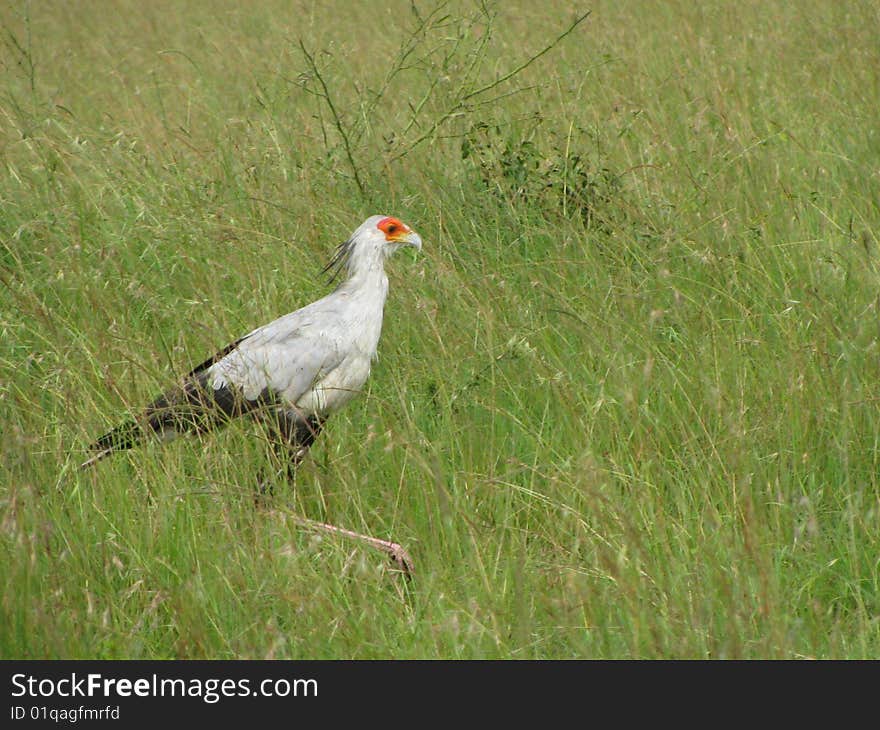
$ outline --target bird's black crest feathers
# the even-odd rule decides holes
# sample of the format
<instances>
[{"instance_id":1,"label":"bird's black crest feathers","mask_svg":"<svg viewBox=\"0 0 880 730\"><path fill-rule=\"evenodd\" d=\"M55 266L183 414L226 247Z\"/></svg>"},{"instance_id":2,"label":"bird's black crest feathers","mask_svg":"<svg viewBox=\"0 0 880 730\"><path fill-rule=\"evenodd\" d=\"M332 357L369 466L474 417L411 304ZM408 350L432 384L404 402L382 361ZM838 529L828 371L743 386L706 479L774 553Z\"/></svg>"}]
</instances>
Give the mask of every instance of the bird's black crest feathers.
<instances>
[{"instance_id":1,"label":"bird's black crest feathers","mask_svg":"<svg viewBox=\"0 0 880 730\"><path fill-rule=\"evenodd\" d=\"M348 239L338 245L333 256L326 266L322 269L321 274L332 272L327 284L333 284L339 277L341 272L346 266L352 250L352 239Z\"/></svg>"}]
</instances>

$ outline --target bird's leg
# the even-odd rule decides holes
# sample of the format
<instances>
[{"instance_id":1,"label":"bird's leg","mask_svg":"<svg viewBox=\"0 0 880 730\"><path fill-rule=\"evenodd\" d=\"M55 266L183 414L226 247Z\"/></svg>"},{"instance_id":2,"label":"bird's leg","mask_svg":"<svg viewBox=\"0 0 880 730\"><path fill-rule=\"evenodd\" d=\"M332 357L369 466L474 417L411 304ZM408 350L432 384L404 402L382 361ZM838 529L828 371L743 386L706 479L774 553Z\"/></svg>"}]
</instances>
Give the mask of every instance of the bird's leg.
<instances>
[{"instance_id":1,"label":"bird's leg","mask_svg":"<svg viewBox=\"0 0 880 730\"><path fill-rule=\"evenodd\" d=\"M323 421L313 415L303 419L296 414L282 409L274 409L268 413L260 415L259 419L267 429L270 442L279 462L286 467L287 476L290 481L294 480L296 470L322 429ZM271 486L268 479L260 478L258 488L261 493L271 493Z\"/></svg>"},{"instance_id":2,"label":"bird's leg","mask_svg":"<svg viewBox=\"0 0 880 730\"><path fill-rule=\"evenodd\" d=\"M287 462L287 471L288 479L293 480L295 475L295 471L322 430L324 421L315 416L311 416L303 420L284 410L278 416L277 438L273 442L276 452L280 459Z\"/></svg>"},{"instance_id":3,"label":"bird's leg","mask_svg":"<svg viewBox=\"0 0 880 730\"><path fill-rule=\"evenodd\" d=\"M413 571L413 561L405 549L399 544L346 529L327 523L323 523L296 515L290 515L298 525L309 529L322 531L340 535L365 542L369 545L387 553L394 564L408 579L412 577Z\"/></svg>"},{"instance_id":4,"label":"bird's leg","mask_svg":"<svg viewBox=\"0 0 880 730\"><path fill-rule=\"evenodd\" d=\"M296 469L322 430L324 421L312 416L304 419L288 411L280 410L272 414L270 423L274 431L273 446L282 462L287 459L288 476L292 481ZM413 569L412 559L402 546L393 542L292 514L293 519L301 526L313 530L327 532L359 540L388 554L392 562L407 578L411 577Z\"/></svg>"}]
</instances>

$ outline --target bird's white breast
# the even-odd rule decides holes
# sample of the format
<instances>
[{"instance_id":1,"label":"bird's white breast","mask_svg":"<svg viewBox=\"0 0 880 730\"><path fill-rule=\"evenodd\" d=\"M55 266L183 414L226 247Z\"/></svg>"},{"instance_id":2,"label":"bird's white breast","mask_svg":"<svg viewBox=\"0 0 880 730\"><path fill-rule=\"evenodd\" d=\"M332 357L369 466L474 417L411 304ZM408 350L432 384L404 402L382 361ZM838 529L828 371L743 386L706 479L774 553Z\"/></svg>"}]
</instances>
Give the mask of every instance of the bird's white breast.
<instances>
[{"instance_id":1,"label":"bird's white breast","mask_svg":"<svg viewBox=\"0 0 880 730\"><path fill-rule=\"evenodd\" d=\"M325 417L338 410L361 391L370 373L371 364L370 357L348 357L339 367L330 371L296 401L296 409L305 415L318 415Z\"/></svg>"},{"instance_id":2,"label":"bird's white breast","mask_svg":"<svg viewBox=\"0 0 880 730\"><path fill-rule=\"evenodd\" d=\"M341 362L318 378L313 386L296 401L296 408L304 413L327 416L339 409L361 391L370 374L372 361L376 356L382 326L384 294L380 297L366 297L355 294L342 295L349 298L342 324L343 342L339 342L339 352L344 353Z\"/></svg>"}]
</instances>

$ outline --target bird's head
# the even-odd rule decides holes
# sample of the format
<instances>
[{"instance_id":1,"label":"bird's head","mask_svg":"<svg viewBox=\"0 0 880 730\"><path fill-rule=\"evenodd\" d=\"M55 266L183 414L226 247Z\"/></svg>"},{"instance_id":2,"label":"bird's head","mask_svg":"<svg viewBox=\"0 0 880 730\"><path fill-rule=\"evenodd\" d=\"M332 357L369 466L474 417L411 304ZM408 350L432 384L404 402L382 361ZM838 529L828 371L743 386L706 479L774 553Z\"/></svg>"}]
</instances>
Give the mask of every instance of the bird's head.
<instances>
[{"instance_id":1,"label":"bird's head","mask_svg":"<svg viewBox=\"0 0 880 730\"><path fill-rule=\"evenodd\" d=\"M375 215L367 219L354 234L368 236L375 241L378 246L384 248L387 254L392 253L402 246L412 246L421 250L422 240L416 232L396 217L381 215Z\"/></svg>"},{"instance_id":2,"label":"bird's head","mask_svg":"<svg viewBox=\"0 0 880 730\"><path fill-rule=\"evenodd\" d=\"M361 267L381 262L402 246L412 246L421 251L422 239L415 231L396 217L384 215L375 215L366 219L337 250L333 258L324 271L334 270L332 279L336 278L342 269L347 269L350 275Z\"/></svg>"}]
</instances>

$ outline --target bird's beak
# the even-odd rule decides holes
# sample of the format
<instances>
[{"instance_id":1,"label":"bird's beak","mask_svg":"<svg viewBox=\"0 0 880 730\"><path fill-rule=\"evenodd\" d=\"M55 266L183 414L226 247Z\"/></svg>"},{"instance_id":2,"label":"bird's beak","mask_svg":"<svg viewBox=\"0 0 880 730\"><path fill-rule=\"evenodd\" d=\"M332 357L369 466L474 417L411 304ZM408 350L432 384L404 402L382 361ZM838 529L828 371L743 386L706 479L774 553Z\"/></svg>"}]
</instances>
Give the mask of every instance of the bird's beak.
<instances>
[{"instance_id":1,"label":"bird's beak","mask_svg":"<svg viewBox=\"0 0 880 730\"><path fill-rule=\"evenodd\" d=\"M395 237L392 240L402 245L407 245L412 246L419 250L422 248L422 238L414 231L410 230Z\"/></svg>"}]
</instances>

